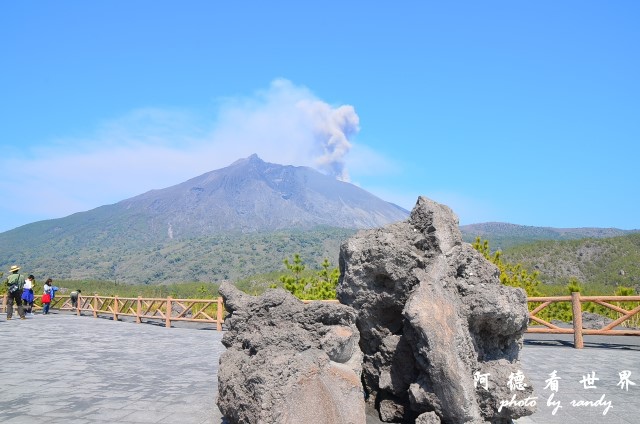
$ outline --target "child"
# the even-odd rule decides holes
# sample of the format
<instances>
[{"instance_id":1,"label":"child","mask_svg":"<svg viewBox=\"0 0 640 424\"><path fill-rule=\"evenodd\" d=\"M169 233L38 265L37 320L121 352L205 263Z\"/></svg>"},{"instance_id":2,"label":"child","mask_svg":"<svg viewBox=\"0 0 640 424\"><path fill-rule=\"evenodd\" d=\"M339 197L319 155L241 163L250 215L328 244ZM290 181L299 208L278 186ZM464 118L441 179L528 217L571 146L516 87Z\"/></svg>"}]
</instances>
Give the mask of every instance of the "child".
<instances>
[{"instance_id":1,"label":"child","mask_svg":"<svg viewBox=\"0 0 640 424\"><path fill-rule=\"evenodd\" d=\"M50 303L53 297L52 294L52 279L50 278L46 280L46 281L43 288L43 296L42 300L43 310L43 314L47 315L49 311Z\"/></svg>"},{"instance_id":2,"label":"child","mask_svg":"<svg viewBox=\"0 0 640 424\"><path fill-rule=\"evenodd\" d=\"M32 309L33 311L34 295L33 287L35 283L35 278L33 275L29 275L25 282L22 295L22 299L26 307L26 314L29 316L33 316Z\"/></svg>"}]
</instances>

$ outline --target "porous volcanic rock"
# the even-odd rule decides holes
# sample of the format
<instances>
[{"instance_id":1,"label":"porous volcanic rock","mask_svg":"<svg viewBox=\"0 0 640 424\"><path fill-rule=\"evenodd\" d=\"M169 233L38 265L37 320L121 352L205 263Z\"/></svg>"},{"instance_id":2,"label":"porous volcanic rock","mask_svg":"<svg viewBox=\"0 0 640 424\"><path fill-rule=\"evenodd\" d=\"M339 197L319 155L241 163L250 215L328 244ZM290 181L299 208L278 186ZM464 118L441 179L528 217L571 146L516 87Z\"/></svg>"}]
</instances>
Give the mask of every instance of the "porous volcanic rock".
<instances>
[{"instance_id":1,"label":"porous volcanic rock","mask_svg":"<svg viewBox=\"0 0 640 424\"><path fill-rule=\"evenodd\" d=\"M289 423L364 424L366 420L364 394L361 382L362 353L359 348L359 333L355 324L356 314L351 307L335 303L312 302L306 305L282 289L268 290L264 295L257 297L244 294L227 282L219 288L229 315L225 320L227 330L222 341L227 350L220 356L218 407L229 423Z\"/></svg>"},{"instance_id":2,"label":"porous volcanic rock","mask_svg":"<svg viewBox=\"0 0 640 424\"><path fill-rule=\"evenodd\" d=\"M582 329L601 329L614 321L608 317L586 311L582 311Z\"/></svg>"},{"instance_id":3,"label":"porous volcanic rock","mask_svg":"<svg viewBox=\"0 0 640 424\"><path fill-rule=\"evenodd\" d=\"M528 320L526 295L523 290L505 286L499 281L499 270L468 244L463 243L456 215L447 207L420 196L408 220L377 229L361 231L341 245L338 296L341 303L352 306L358 312L357 323L360 334L360 347L364 354L363 367L363 381L369 404L375 406L384 422L440 422L449 424L472 423L510 423L511 419L532 414L536 408L531 384L521 370L518 358Z\"/></svg>"}]
</instances>

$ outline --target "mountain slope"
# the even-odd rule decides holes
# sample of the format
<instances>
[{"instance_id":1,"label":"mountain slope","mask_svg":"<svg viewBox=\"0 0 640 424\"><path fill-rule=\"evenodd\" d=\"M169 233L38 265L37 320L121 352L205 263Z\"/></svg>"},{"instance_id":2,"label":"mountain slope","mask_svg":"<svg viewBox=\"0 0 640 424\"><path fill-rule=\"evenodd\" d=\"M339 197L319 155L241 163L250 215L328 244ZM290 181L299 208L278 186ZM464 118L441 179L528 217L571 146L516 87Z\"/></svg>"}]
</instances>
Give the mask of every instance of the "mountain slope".
<instances>
[{"instance_id":1,"label":"mountain slope","mask_svg":"<svg viewBox=\"0 0 640 424\"><path fill-rule=\"evenodd\" d=\"M249 158L238 160L229 167L213 171L167 189L155 190L122 202L118 206L124 211L134 210L149 223L152 231L163 231L169 236L213 234L223 231L269 231L290 228L310 228L321 225L344 228L370 228L405 219L409 212L386 202L351 184L342 182L306 167L283 166L264 162L254 155Z\"/></svg>"},{"instance_id":2,"label":"mountain slope","mask_svg":"<svg viewBox=\"0 0 640 424\"><path fill-rule=\"evenodd\" d=\"M460 226L464 241L472 243L477 236L484 240L488 240L492 250L503 250L518 245L525 244L540 240L571 240L589 238L607 238L625 235L639 232L640 230L622 230L614 228L562 228L540 227L518 225L498 222L483 223Z\"/></svg>"},{"instance_id":3,"label":"mountain slope","mask_svg":"<svg viewBox=\"0 0 640 424\"><path fill-rule=\"evenodd\" d=\"M151 191L123 201L59 219L36 222L0 234L0 266L7 268L16 262L38 278L104 279L138 283L152 283L186 281L212 281L235 278L280 269L283 258L296 252L326 257L336 265L339 241L360 228L375 227L405 219L409 213L353 185L336 180L305 167L284 166L265 162L254 155L237 161L228 167L207 173L172 187ZM316 243L309 247L309 239Z\"/></svg>"},{"instance_id":4,"label":"mountain slope","mask_svg":"<svg viewBox=\"0 0 640 424\"><path fill-rule=\"evenodd\" d=\"M624 236L598 239L592 238L557 241L553 240L541 241L513 247L503 250L502 257L506 262L521 263L529 270L539 272L542 281L548 284L566 284L571 277L576 278L583 283L589 283L614 286L619 285L640 287L640 233L632 233Z\"/></svg>"}]
</instances>

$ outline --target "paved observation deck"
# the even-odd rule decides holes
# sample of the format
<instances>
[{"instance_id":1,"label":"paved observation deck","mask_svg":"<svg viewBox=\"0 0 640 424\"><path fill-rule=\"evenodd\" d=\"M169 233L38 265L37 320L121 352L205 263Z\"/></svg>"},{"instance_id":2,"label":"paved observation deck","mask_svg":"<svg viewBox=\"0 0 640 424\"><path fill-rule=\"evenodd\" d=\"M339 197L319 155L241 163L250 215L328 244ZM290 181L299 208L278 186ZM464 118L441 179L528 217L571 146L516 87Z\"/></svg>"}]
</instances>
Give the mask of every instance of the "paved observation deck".
<instances>
[{"instance_id":1,"label":"paved observation deck","mask_svg":"<svg viewBox=\"0 0 640 424\"><path fill-rule=\"evenodd\" d=\"M45 316L38 314L25 320L17 319L16 313L11 321L5 321L5 314L0 315L0 424L30 424L40 422L55 424L141 423L220 424L221 418L216 403L218 359L224 348L220 342L223 333L195 327L168 328L155 324L137 324L68 314L54 313Z\"/></svg>"},{"instance_id":2,"label":"paved observation deck","mask_svg":"<svg viewBox=\"0 0 640 424\"><path fill-rule=\"evenodd\" d=\"M222 419L216 405L218 359L224 348L220 342L223 333L215 331L215 325L181 323L169 329L157 324L136 324L54 312L48 316L38 315L24 320L14 319L7 322L4 314L0 314L0 422L4 424L28 424L39 422L54 424L143 423L220 424ZM573 349L570 335L527 335L522 355L522 371L534 384L538 412L532 416L516 420L518 424L543 423L640 423L640 337L585 336L585 349ZM560 378L557 393L544 388L554 369ZM637 383L626 390L619 384L619 373L625 370L632 372L628 380ZM580 380L595 371L594 389L585 389ZM553 415L554 406L547 406L547 400L552 393L561 406ZM602 414L610 401L611 408Z\"/></svg>"}]
</instances>

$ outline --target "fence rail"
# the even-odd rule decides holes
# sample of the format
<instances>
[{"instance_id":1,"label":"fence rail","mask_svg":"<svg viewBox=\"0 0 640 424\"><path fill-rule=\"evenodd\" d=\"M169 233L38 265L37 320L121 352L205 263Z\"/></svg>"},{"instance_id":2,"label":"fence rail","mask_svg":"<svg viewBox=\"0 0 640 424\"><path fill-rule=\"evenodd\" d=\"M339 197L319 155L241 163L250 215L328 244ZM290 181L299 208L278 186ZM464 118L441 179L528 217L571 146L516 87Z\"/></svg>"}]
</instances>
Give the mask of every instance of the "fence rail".
<instances>
[{"instance_id":1,"label":"fence rail","mask_svg":"<svg viewBox=\"0 0 640 424\"><path fill-rule=\"evenodd\" d=\"M79 316L89 314L96 318L103 316L111 316L116 321L125 316L135 318L135 323L141 323L145 320L153 320L164 321L165 327L170 328L172 322L182 321L186 322L215 323L217 331L221 331L224 317L224 308L222 298L208 299L175 299L171 297L163 298L132 298L113 296L101 296L97 295L87 296L79 295L76 308L72 306L70 295L56 295L50 305L50 309L64 310L74 312ZM42 310L41 295L36 295L33 310ZM3 312L7 312L7 296L5 293L0 308Z\"/></svg>"},{"instance_id":2,"label":"fence rail","mask_svg":"<svg viewBox=\"0 0 640 424\"><path fill-rule=\"evenodd\" d=\"M584 344L583 335L631 335L640 336L640 330L631 328L619 328L633 319L640 323L640 296L582 296L577 292L569 296L545 297L528 297L530 307L528 333L551 334L574 334L574 348L583 348ZM75 312L78 315L89 314L96 318L100 316L110 316L116 321L125 316L135 318L135 323L141 323L145 320L162 320L167 328L171 328L171 323L180 321L206 323L215 323L217 331L221 331L224 318L224 308L222 298L203 299L143 298L142 297L132 298L113 296L79 296L77 306L73 307L69 295L58 295L53 299L50 308ZM614 312L610 313L618 317L598 329L584 329L582 323L583 304L591 302ZM540 314L551 305L564 302L570 304L573 324L572 328L563 328L542 318ZM34 310L42 310L41 295L35 297ZM0 311L7 312L7 295L5 294L0 305Z\"/></svg>"},{"instance_id":3,"label":"fence rail","mask_svg":"<svg viewBox=\"0 0 640 424\"><path fill-rule=\"evenodd\" d=\"M576 291L569 296L547 297L529 297L528 302L533 308L529 313L530 322L527 333L565 334L574 334L574 347L580 349L584 347L583 335L640 335L640 330L631 328L620 329L619 327L634 318L636 322L640 316L640 296L582 296ZM614 312L611 314L618 317L599 329L584 329L582 319L583 303L594 303ZM545 320L538 315L554 303L570 302L573 325L572 328L563 328Z\"/></svg>"}]
</instances>

